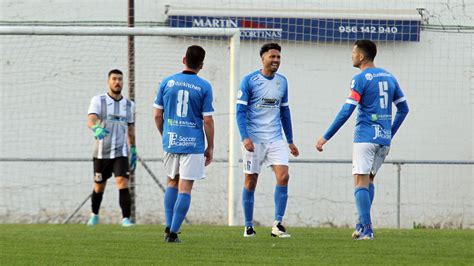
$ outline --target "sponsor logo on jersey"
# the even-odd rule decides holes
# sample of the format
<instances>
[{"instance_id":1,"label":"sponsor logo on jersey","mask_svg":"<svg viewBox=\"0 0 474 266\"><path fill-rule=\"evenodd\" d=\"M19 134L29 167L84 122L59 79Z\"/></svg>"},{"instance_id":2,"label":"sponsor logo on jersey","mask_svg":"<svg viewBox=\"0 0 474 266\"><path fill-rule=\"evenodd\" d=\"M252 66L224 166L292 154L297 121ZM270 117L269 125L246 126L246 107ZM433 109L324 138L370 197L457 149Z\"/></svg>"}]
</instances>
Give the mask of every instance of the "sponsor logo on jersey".
<instances>
[{"instance_id":1,"label":"sponsor logo on jersey","mask_svg":"<svg viewBox=\"0 0 474 266\"><path fill-rule=\"evenodd\" d=\"M237 98L241 98L243 95L243 94L242 90L239 90L237 94Z\"/></svg>"},{"instance_id":2,"label":"sponsor logo on jersey","mask_svg":"<svg viewBox=\"0 0 474 266\"><path fill-rule=\"evenodd\" d=\"M202 89L202 88L193 84L183 81L173 81L173 86L178 86L187 88L192 89L197 91L201 91Z\"/></svg>"},{"instance_id":3,"label":"sponsor logo on jersey","mask_svg":"<svg viewBox=\"0 0 474 266\"><path fill-rule=\"evenodd\" d=\"M354 89L355 87L355 82L354 78L351 82L351 89Z\"/></svg>"},{"instance_id":4,"label":"sponsor logo on jersey","mask_svg":"<svg viewBox=\"0 0 474 266\"><path fill-rule=\"evenodd\" d=\"M285 92L285 88L281 86L281 82L279 81L277 81L276 84L277 89L279 92L279 97L282 98L284 97Z\"/></svg>"},{"instance_id":5,"label":"sponsor logo on jersey","mask_svg":"<svg viewBox=\"0 0 474 266\"><path fill-rule=\"evenodd\" d=\"M256 107L259 108L279 108L280 106L280 100L275 98L261 98L259 102L257 103Z\"/></svg>"},{"instance_id":6,"label":"sponsor logo on jersey","mask_svg":"<svg viewBox=\"0 0 474 266\"><path fill-rule=\"evenodd\" d=\"M178 133L172 132L168 132L168 148L173 147L175 143L178 135L176 134Z\"/></svg>"},{"instance_id":7,"label":"sponsor logo on jersey","mask_svg":"<svg viewBox=\"0 0 474 266\"><path fill-rule=\"evenodd\" d=\"M373 78L380 77L392 77L392 75L388 73L384 72L380 72L382 73L369 73L365 74L365 76L366 80L370 80L369 81L373 79Z\"/></svg>"},{"instance_id":8,"label":"sponsor logo on jersey","mask_svg":"<svg viewBox=\"0 0 474 266\"><path fill-rule=\"evenodd\" d=\"M167 83L167 87L171 87L170 88L174 86L175 85L175 81L173 80L169 80Z\"/></svg>"},{"instance_id":9,"label":"sponsor logo on jersey","mask_svg":"<svg viewBox=\"0 0 474 266\"><path fill-rule=\"evenodd\" d=\"M178 120L168 119L167 121L169 126L187 127L190 128L196 128L196 123L190 121L186 121Z\"/></svg>"},{"instance_id":10,"label":"sponsor logo on jersey","mask_svg":"<svg viewBox=\"0 0 474 266\"><path fill-rule=\"evenodd\" d=\"M392 116L389 114L384 114L380 115L376 114L371 114L371 121L384 121L391 120Z\"/></svg>"},{"instance_id":11,"label":"sponsor logo on jersey","mask_svg":"<svg viewBox=\"0 0 474 266\"><path fill-rule=\"evenodd\" d=\"M382 73L374 73L373 75L374 79L376 77L392 77L392 75L388 73L384 72L380 72Z\"/></svg>"},{"instance_id":12,"label":"sponsor logo on jersey","mask_svg":"<svg viewBox=\"0 0 474 266\"><path fill-rule=\"evenodd\" d=\"M384 129L379 125L372 125L374 128L375 133L373 138L374 140L379 138L386 139L391 139L391 130L388 130Z\"/></svg>"},{"instance_id":13,"label":"sponsor logo on jersey","mask_svg":"<svg viewBox=\"0 0 474 266\"><path fill-rule=\"evenodd\" d=\"M118 123L127 123L128 121L127 117L125 115L115 114L108 114L107 117L107 122Z\"/></svg>"},{"instance_id":14,"label":"sponsor logo on jersey","mask_svg":"<svg viewBox=\"0 0 474 266\"><path fill-rule=\"evenodd\" d=\"M196 147L197 145L196 141L197 139L196 137L192 137L178 136L179 135L175 132L168 132L169 139L168 142L168 148L177 147Z\"/></svg>"}]
</instances>

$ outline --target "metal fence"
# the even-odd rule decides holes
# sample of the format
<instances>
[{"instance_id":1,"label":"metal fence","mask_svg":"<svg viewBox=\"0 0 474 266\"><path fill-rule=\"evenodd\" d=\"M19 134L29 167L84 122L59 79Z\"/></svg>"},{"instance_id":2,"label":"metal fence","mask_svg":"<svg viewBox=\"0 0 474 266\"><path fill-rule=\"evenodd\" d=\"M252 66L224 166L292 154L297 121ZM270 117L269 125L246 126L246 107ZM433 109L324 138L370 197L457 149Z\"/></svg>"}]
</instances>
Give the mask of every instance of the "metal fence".
<instances>
[{"instance_id":1,"label":"metal fence","mask_svg":"<svg viewBox=\"0 0 474 266\"><path fill-rule=\"evenodd\" d=\"M389 187L390 193L396 193L396 227L400 229L402 222L402 209L404 202L402 191L402 182L415 174L404 171L404 167L413 166L417 167L420 165L428 165L430 171L437 167L450 165L459 168L467 166L463 173L465 173L464 182L461 186L466 186L467 192L471 187L471 196L474 185L474 180L473 171L474 161L467 160L463 161L420 160L387 160L384 165L392 165L396 167L396 172L385 173L385 176L396 174L396 192ZM140 158L142 175L150 177L153 181L148 183L152 185L156 184L156 188L149 188L152 190L164 192L165 186L162 177L162 173L156 173L156 165L160 165L161 158L147 158L149 159ZM88 158L0 158L0 163L73 163L83 163L92 161ZM290 160L290 164L305 165L304 167L295 166L293 169L298 169L309 168L312 172L315 167L321 167L321 165L347 165L352 163L351 160L300 160ZM69 201L76 202L74 207L69 207L69 214L61 218L63 223L69 222L82 208L88 201L89 196L86 192L82 199L77 197ZM466 210L467 227L470 227L473 219L470 209L469 200L465 201L457 201L465 205L463 208ZM222 165L227 164L227 159L217 158L215 162ZM223 188L219 192L224 197L230 193ZM424 181L419 181L418 187L422 189L425 187ZM5 212L14 212L16 206L12 206ZM238 205L239 200L238 196L232 200ZM3 189L7 182L0 184L0 189ZM389 206L382 207L392 209L393 204L391 202ZM226 173L225 167L222 167L222 173ZM351 203L347 200L343 203L350 205ZM419 168L420 171L425 172L428 170ZM334 195L334 198L338 198L341 195ZM223 221L216 220L217 223L223 223ZM452 182L461 182L454 179ZM444 185L439 183L438 188ZM195 222L201 222L198 218ZM456 197L456 192L452 196ZM444 208L449 208L449 206L444 206ZM346 177L350 174L344 174ZM24 187L29 186L26 183ZM221 209L225 209L224 205ZM240 182L237 187L240 187ZM73 206L73 203L68 206ZM392 175L391 182L393 182ZM309 180L311 178L305 177ZM267 205L265 208L269 208ZM343 172L346 173L345 169Z\"/></svg>"}]
</instances>

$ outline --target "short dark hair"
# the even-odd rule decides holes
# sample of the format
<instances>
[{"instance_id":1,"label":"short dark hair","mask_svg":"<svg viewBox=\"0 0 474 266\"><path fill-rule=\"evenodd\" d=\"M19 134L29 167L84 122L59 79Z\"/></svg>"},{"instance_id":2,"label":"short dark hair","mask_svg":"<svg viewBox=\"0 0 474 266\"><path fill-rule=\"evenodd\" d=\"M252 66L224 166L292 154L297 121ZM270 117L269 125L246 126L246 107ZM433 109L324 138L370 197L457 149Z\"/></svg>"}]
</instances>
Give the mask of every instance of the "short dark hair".
<instances>
[{"instance_id":1,"label":"short dark hair","mask_svg":"<svg viewBox=\"0 0 474 266\"><path fill-rule=\"evenodd\" d=\"M281 46L279 44L275 43L269 43L265 44L261 47L260 52L260 56L261 56L266 52L272 49L279 50L277 51L281 52Z\"/></svg>"},{"instance_id":2,"label":"short dark hair","mask_svg":"<svg viewBox=\"0 0 474 266\"><path fill-rule=\"evenodd\" d=\"M114 74L118 74L123 76L123 74L121 70L117 69L113 69L109 71L108 75L109 79L111 75Z\"/></svg>"},{"instance_id":3,"label":"short dark hair","mask_svg":"<svg viewBox=\"0 0 474 266\"><path fill-rule=\"evenodd\" d=\"M185 57L185 60L187 67L197 70L202 64L204 60L206 52L205 51L201 46L196 45L188 46Z\"/></svg>"},{"instance_id":4,"label":"short dark hair","mask_svg":"<svg viewBox=\"0 0 474 266\"><path fill-rule=\"evenodd\" d=\"M375 57L377 53L377 48L375 43L369 40L358 40L353 44L359 49L360 49L366 58L366 59L370 61L374 61Z\"/></svg>"}]
</instances>

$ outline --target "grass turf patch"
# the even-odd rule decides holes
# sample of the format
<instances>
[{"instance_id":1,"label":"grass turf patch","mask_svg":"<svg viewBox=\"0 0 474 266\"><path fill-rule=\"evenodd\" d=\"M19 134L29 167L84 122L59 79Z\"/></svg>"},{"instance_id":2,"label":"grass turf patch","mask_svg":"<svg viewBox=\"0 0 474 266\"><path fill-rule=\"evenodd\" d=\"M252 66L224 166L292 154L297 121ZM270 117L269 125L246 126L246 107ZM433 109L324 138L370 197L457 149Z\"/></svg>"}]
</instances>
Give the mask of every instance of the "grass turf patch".
<instances>
[{"instance_id":1,"label":"grass turf patch","mask_svg":"<svg viewBox=\"0 0 474 266\"><path fill-rule=\"evenodd\" d=\"M253 238L243 238L243 227L236 227L201 225L184 225L179 236L183 243L165 243L163 236L164 227L159 225L139 225L133 228L123 228L118 225L99 225L95 228L89 228L84 225L36 225L13 224L0 226L0 249L2 264L8 265L17 264L160 264L168 263L179 264L368 264L474 264L474 230L434 230L430 229L416 230L375 229L375 241L355 241L350 238L352 229L289 228L292 238L282 239L270 237L270 227L256 227L257 235Z\"/></svg>"}]
</instances>

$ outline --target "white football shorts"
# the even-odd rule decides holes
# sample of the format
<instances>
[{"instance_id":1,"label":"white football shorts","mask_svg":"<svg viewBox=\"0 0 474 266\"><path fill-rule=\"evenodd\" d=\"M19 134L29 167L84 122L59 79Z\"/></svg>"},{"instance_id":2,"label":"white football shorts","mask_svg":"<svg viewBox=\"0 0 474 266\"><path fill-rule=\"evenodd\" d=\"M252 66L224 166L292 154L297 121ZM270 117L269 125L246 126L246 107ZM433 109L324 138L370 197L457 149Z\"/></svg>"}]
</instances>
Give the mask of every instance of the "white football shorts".
<instances>
[{"instance_id":1,"label":"white football shorts","mask_svg":"<svg viewBox=\"0 0 474 266\"><path fill-rule=\"evenodd\" d=\"M164 164L164 167L168 177L174 179L176 175L180 174L180 179L189 180L199 180L205 178L204 167L205 169L205 159L204 154L177 154L165 152L163 160Z\"/></svg>"},{"instance_id":2,"label":"white football shorts","mask_svg":"<svg viewBox=\"0 0 474 266\"><path fill-rule=\"evenodd\" d=\"M288 150L283 140L278 140L278 141L267 143L254 143L254 152L250 152L245 149L242 143L242 146L241 144L243 163L243 172L247 174L260 174L263 163L268 166L277 165L284 165L289 166L289 161Z\"/></svg>"},{"instance_id":3,"label":"white football shorts","mask_svg":"<svg viewBox=\"0 0 474 266\"><path fill-rule=\"evenodd\" d=\"M382 165L384 161L390 150L390 146L385 146L377 144L371 143L353 143L353 159L352 174L370 174L375 175Z\"/></svg>"}]
</instances>

